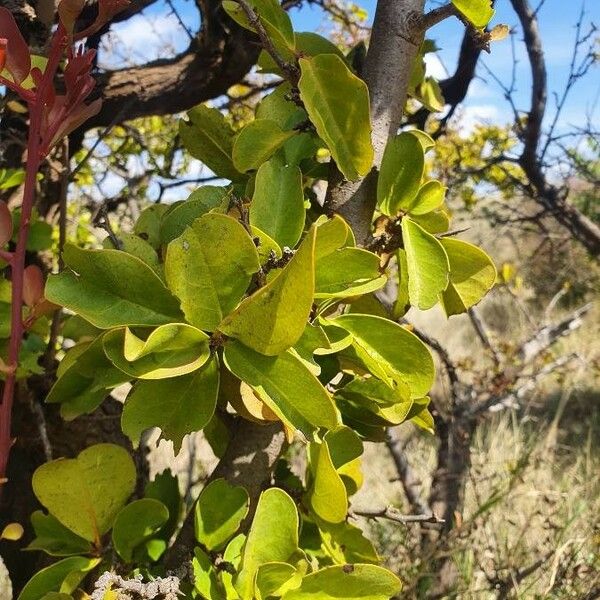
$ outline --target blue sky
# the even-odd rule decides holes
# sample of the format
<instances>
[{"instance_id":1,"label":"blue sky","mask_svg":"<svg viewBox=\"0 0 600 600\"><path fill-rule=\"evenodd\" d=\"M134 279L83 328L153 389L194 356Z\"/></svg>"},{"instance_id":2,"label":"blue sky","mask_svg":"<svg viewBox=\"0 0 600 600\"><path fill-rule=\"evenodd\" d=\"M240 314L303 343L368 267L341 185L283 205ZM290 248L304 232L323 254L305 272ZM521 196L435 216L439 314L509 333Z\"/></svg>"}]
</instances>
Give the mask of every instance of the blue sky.
<instances>
[{"instance_id":1,"label":"blue sky","mask_svg":"<svg viewBox=\"0 0 600 600\"><path fill-rule=\"evenodd\" d=\"M582 6L586 12L585 23L594 22L600 26L600 0L546 0L539 13L539 21L548 71L549 91L562 91L567 79L575 35L575 26ZM480 64L477 71L478 77L471 87L465 106L469 109L470 119L510 120L511 113L500 89ZM584 124L587 113L595 107L595 121L600 121L600 78L597 66L575 89L564 109L561 121L563 127L573 124ZM524 110L528 107L531 82L528 63L517 18L508 0L496 0L496 13L490 25L502 23L517 28L517 95L517 107ZM433 75L440 77L444 74L444 67L453 72L464 29L463 25L456 19L448 19L430 30L427 36L434 39L441 50L438 54L439 61L431 60L430 67ZM496 76L506 82L510 81L512 64L510 39L493 44L491 54L483 56L483 61ZM316 7L291 11L295 26L301 30L316 29L322 21L322 15ZM357 0L357 4L365 8L372 19L377 0ZM549 113L554 100L550 98ZM531 0L534 5L540 0Z\"/></svg>"},{"instance_id":2,"label":"blue sky","mask_svg":"<svg viewBox=\"0 0 600 600\"><path fill-rule=\"evenodd\" d=\"M581 9L585 5L587 24L594 22L600 24L600 0L547 0L538 14L547 64L549 91L562 91L567 77L575 33L574 27ZM123 58L143 63L161 45L159 41L170 43L175 51L186 47L188 39L173 17L165 17L164 3L157 3L145 12L144 16L116 28L129 51L123 51ZM493 122L510 121L511 113L499 87L492 80L480 63L477 73L478 77L471 86L465 106L465 116L470 124L482 120ZM600 118L600 79L597 66L576 88L565 107L561 121L561 127L585 123L587 114L595 108L594 117L597 122ZM428 62L432 75L444 77L444 68L453 71L464 29L463 25L456 19L448 19L430 30L428 36L435 39L441 51ZM528 108L530 85L529 69L516 16L512 10L509 0L496 0L496 13L492 24L503 23L517 28L517 92L516 97L518 108L524 110ZM491 55L484 55L483 61L496 76L506 82L510 80L512 65L511 42L507 39L492 45ZM316 30L324 25L323 14L319 8L307 6L290 12L297 30ZM177 0L175 4L191 30L197 29L197 15L190 2ZM377 0L354 0L357 4L365 8L372 19ZM550 114L554 99L550 96Z\"/></svg>"}]
</instances>

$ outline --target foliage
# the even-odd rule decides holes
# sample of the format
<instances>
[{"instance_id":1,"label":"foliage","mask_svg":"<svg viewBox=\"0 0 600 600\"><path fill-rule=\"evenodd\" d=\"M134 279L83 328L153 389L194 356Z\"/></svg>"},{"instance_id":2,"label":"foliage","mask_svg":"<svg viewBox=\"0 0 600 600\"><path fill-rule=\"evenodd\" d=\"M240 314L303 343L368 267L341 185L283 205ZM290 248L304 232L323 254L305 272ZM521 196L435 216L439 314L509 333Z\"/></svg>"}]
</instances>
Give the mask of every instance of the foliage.
<instances>
[{"instance_id":1,"label":"foliage","mask_svg":"<svg viewBox=\"0 0 600 600\"><path fill-rule=\"evenodd\" d=\"M376 553L361 531L346 523L350 499L362 485L361 461L364 440L383 440L387 427L409 421L433 433L428 394L434 379L433 359L421 339L396 321L410 304L427 310L439 303L449 315L465 311L482 299L496 281L494 264L481 249L447 236L450 222L442 183L425 177L425 154L433 142L423 132L405 132L389 139L377 187L377 217L386 231L367 249L358 247L350 226L340 217L306 210L313 186L328 178L327 156L349 182L367 175L374 166L368 90L347 59L324 38L294 34L289 18L276 0L246 2L224 2L226 11L243 26L267 36L266 49L286 81L257 104L255 118L236 131L216 108L197 106L178 127L185 148L210 168L225 185L199 188L185 201L150 206L140 214L131 233L112 235L108 247L88 249L65 245L62 271L50 276L44 290L37 270L11 298L19 321L23 302L27 318L25 349L46 312L60 306L73 314L59 323L63 337L73 342L61 361L46 402L60 404L62 417L70 420L95 410L115 386L132 384L122 412L121 428L136 448L144 432L155 425L179 449L184 435L206 428L218 429L233 417L282 424L289 440L296 436L304 441L307 462L304 484L283 469L249 512L249 492L220 478L208 483L195 506L194 581L183 582L188 597L299 600L312 597L384 600L399 592L399 578L378 565ZM53 460L41 466L33 476L33 490L46 511L31 516L37 536L30 548L63 558L35 575L18 600L40 600L53 592L70 599L88 572L99 564L109 565L114 551L126 572L160 576L164 571L163 558L177 523L180 501L166 480L146 488L144 496L129 501L135 486L135 469L129 452L114 444L96 444L82 451L77 458ZM84 92L72 103L72 120L33 134L44 152L94 108L83 105ZM34 106L39 89L19 88L30 69L28 51L9 45L7 67L15 85ZM375 296L393 277L407 290L405 302L391 313ZM8 354L3 356L7 383L16 376L14 320ZM72 36L71 3L63 0L59 34ZM75 62L87 78L91 56L71 53L66 69ZM5 212L0 222L3 246L11 240L13 224ZM10 262L14 277L25 254L2 250ZM484 17L470 10L463 12L480 27ZM29 192L37 166L28 164ZM21 42L11 22L10 40Z\"/></svg>"}]
</instances>

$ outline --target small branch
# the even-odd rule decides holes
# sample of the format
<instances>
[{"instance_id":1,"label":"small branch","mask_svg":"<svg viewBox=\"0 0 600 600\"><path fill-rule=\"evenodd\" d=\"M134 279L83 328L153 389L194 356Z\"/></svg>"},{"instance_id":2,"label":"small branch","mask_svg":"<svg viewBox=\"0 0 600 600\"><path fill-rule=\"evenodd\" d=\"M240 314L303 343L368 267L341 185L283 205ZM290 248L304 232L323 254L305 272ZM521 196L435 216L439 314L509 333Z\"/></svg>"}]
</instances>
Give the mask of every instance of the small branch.
<instances>
[{"instance_id":1,"label":"small branch","mask_svg":"<svg viewBox=\"0 0 600 600\"><path fill-rule=\"evenodd\" d=\"M358 516L373 519L383 518L384 519L403 524L419 523L438 524L443 524L444 520L439 518L432 513L428 514L404 515L400 513L397 509L391 506L385 508L376 510L353 510L348 513L350 517L355 518Z\"/></svg>"},{"instance_id":2,"label":"small branch","mask_svg":"<svg viewBox=\"0 0 600 600\"><path fill-rule=\"evenodd\" d=\"M273 44L266 31L261 21L260 16L246 0L236 0L246 15L250 23L255 30L265 51L270 55L292 85L296 88L300 76L299 69L294 65L286 61L279 53Z\"/></svg>"},{"instance_id":3,"label":"small branch","mask_svg":"<svg viewBox=\"0 0 600 600\"><path fill-rule=\"evenodd\" d=\"M487 412L498 412L506 408L517 408L521 399L528 393L546 376L557 370L568 363L572 360L579 358L577 354L573 353L566 356L560 357L551 363L547 365L531 376L521 385L509 392L499 396L493 396L480 404L475 406L468 414L477 416Z\"/></svg>"},{"instance_id":4,"label":"small branch","mask_svg":"<svg viewBox=\"0 0 600 600\"><path fill-rule=\"evenodd\" d=\"M431 512L428 506L421 496L420 483L415 476L403 452L398 446L398 442L392 438L389 430L386 437L386 445L395 464L398 475L408 501L413 511L421 515L427 515Z\"/></svg>"},{"instance_id":5,"label":"small branch","mask_svg":"<svg viewBox=\"0 0 600 600\"><path fill-rule=\"evenodd\" d=\"M453 16L460 18L460 15L453 4L450 3L433 9L424 15L421 20L421 26L425 31L436 25L446 19Z\"/></svg>"},{"instance_id":6,"label":"small branch","mask_svg":"<svg viewBox=\"0 0 600 600\"><path fill-rule=\"evenodd\" d=\"M537 332L528 340L522 344L519 353L519 357L524 364L528 364L546 350L561 337L569 334L583 325L583 318L591 309L594 303L588 303L575 311L557 324L544 327Z\"/></svg>"},{"instance_id":7,"label":"small branch","mask_svg":"<svg viewBox=\"0 0 600 600\"><path fill-rule=\"evenodd\" d=\"M491 342L486 326L474 308L468 309L468 314L472 324L479 338L485 347L491 354L493 361L497 367L500 363L500 357L498 352Z\"/></svg>"}]
</instances>

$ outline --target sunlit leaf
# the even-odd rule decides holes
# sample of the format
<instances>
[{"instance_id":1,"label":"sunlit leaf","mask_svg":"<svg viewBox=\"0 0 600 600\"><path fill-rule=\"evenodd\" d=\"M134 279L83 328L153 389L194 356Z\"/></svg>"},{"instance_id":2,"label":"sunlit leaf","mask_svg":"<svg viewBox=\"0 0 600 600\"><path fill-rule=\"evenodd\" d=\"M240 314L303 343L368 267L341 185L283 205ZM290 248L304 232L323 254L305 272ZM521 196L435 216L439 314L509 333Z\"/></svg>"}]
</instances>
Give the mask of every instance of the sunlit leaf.
<instances>
[{"instance_id":1,"label":"sunlit leaf","mask_svg":"<svg viewBox=\"0 0 600 600\"><path fill-rule=\"evenodd\" d=\"M64 525L74 533L85 539L99 544L101 536L112 527L116 515L133 491L136 478L135 466L129 454L124 448L111 444L97 444L82 451L77 458L53 460L42 465L33 473L32 486L38 500Z\"/></svg>"},{"instance_id":2,"label":"sunlit leaf","mask_svg":"<svg viewBox=\"0 0 600 600\"><path fill-rule=\"evenodd\" d=\"M404 247L406 253L408 276L408 291L411 304L423 310L433 307L439 301L439 295L448 285L450 267L446 253L440 241L409 218L403 218L402 223L402 232Z\"/></svg>"},{"instance_id":3,"label":"sunlit leaf","mask_svg":"<svg viewBox=\"0 0 600 600\"><path fill-rule=\"evenodd\" d=\"M325 141L339 169L348 180L355 180L369 172L373 162L373 150L371 142L371 133L368 90L366 84L352 73L343 60L335 54L321 54L311 58L301 58L299 62L302 74L298 86L308 114L320 137Z\"/></svg>"},{"instance_id":4,"label":"sunlit leaf","mask_svg":"<svg viewBox=\"0 0 600 600\"><path fill-rule=\"evenodd\" d=\"M478 303L493 286L497 275L495 266L491 258L481 249L467 242L451 238L443 238L441 242L448 256L450 267L450 280L447 288L441 294L441 304L448 316L462 313L472 306Z\"/></svg>"},{"instance_id":5,"label":"sunlit leaf","mask_svg":"<svg viewBox=\"0 0 600 600\"><path fill-rule=\"evenodd\" d=\"M314 290L314 262L315 228L311 228L295 255L282 271L266 285L242 302L235 311L225 318L218 328L223 333L239 340L249 347L263 354L277 355L297 342L305 328L312 306Z\"/></svg>"},{"instance_id":6,"label":"sunlit leaf","mask_svg":"<svg viewBox=\"0 0 600 600\"><path fill-rule=\"evenodd\" d=\"M141 434L147 429L153 426L160 427L164 438L173 441L174 448L177 453L185 434L200 430L207 425L214 413L215 409L219 383L218 365L216 357L210 360L198 371L182 376L168 379L141 381L136 384L130 393L123 409L121 424L124 433L131 439L134 446L138 445Z\"/></svg>"}]
</instances>

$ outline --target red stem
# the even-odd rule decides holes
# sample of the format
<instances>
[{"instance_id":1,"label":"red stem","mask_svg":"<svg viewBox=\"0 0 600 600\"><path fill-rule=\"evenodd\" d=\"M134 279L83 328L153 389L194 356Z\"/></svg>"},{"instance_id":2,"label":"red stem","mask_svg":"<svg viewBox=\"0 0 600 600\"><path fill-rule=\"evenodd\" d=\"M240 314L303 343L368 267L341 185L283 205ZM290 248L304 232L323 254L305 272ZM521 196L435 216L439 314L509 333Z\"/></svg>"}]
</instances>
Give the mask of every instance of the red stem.
<instances>
[{"instance_id":1,"label":"red stem","mask_svg":"<svg viewBox=\"0 0 600 600\"><path fill-rule=\"evenodd\" d=\"M53 83L54 77L60 61L66 39L63 27L60 23L52 41L49 59L40 87L36 90L34 99L29 100L30 123L28 136L26 168L19 232L16 247L10 262L12 286L11 295L11 333L8 352L8 366L15 369L6 376L0 408L0 485L5 478L12 441L11 436L11 418L16 382L16 371L24 330L22 317L24 272L26 248L35 196L35 190L37 174L42 159L40 135L45 106L44 101L48 89Z\"/></svg>"}]
</instances>

